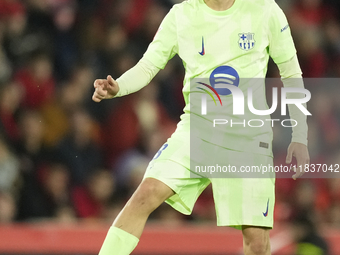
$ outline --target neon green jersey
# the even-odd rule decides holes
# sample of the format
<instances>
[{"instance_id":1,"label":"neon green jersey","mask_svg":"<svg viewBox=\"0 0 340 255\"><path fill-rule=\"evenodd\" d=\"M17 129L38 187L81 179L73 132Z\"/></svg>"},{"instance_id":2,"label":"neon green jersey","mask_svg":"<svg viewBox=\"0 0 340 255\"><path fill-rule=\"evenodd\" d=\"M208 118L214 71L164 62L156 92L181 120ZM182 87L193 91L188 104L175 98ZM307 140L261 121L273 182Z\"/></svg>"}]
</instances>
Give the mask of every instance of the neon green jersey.
<instances>
[{"instance_id":1,"label":"neon green jersey","mask_svg":"<svg viewBox=\"0 0 340 255\"><path fill-rule=\"evenodd\" d=\"M220 95L224 106L228 109L225 113L227 119L233 118L237 123L243 119L270 119L270 116L254 116L245 106L245 116L234 116L232 112L232 96L222 91L218 84L219 78L226 78L230 84L237 86L241 89L247 101L247 89L252 85L254 108L261 110L268 109L265 94L264 81L258 82L242 82L242 78L265 78L269 56L278 64L285 62L295 56L296 52L286 17L274 0L236 0L232 7L225 11L214 11L205 4L203 0L188 0L174 6L164 19L154 39L143 57L159 68L164 68L167 62L177 53L182 60L186 71L185 75L183 93L186 104L182 118L182 124L189 123L195 120L195 124L205 127L204 121L208 121L198 110L194 110L189 96L192 91L191 79L198 78L207 79L211 86L215 88ZM215 131L223 133L223 137L215 134L213 139L209 130L203 128L202 139L233 149L271 155L272 132L271 127L272 123L267 121L261 128L240 128L240 126L229 127L218 127Z\"/></svg>"}]
</instances>

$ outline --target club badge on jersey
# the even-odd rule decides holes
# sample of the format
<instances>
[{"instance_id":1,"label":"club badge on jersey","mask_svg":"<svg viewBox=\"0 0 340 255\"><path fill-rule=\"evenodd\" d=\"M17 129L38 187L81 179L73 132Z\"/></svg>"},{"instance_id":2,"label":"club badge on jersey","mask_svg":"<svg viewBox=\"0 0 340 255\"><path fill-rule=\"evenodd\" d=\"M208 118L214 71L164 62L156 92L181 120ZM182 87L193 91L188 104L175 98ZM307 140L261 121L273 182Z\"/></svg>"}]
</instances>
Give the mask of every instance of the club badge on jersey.
<instances>
[{"instance_id":1,"label":"club badge on jersey","mask_svg":"<svg viewBox=\"0 0 340 255\"><path fill-rule=\"evenodd\" d=\"M255 33L240 33L239 35L239 39L238 43L240 48L247 51L253 49L255 45L255 41L256 42L254 38L255 37Z\"/></svg>"}]
</instances>

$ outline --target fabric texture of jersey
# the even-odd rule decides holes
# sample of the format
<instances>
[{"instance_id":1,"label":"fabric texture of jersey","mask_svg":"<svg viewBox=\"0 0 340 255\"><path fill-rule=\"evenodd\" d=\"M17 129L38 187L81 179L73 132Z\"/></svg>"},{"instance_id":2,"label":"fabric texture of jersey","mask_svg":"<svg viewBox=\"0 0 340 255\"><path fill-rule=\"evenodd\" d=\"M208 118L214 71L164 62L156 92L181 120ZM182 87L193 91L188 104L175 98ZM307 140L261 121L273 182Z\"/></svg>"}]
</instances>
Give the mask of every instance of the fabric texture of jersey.
<instances>
[{"instance_id":1,"label":"fabric texture of jersey","mask_svg":"<svg viewBox=\"0 0 340 255\"><path fill-rule=\"evenodd\" d=\"M261 110L269 109L266 101L264 80L270 55L277 64L290 60L296 53L287 20L283 12L273 0L236 0L233 6L225 11L214 11L205 4L203 0L188 0L180 4L174 5L161 24L156 36L143 57L157 67L162 69L171 58L177 53L182 60L186 71L184 82L183 92L186 105L181 119L182 125L178 129L195 121L195 126L201 126L198 136L203 140L228 148L235 150L266 155L272 155L271 145L272 139L272 133L271 122L265 121L265 125L259 128L245 128L238 126L226 128L222 127L214 130L214 137L220 137L214 140L211 136L211 132L204 127L211 126L208 120L202 116L198 110L199 101L191 101L190 93L202 93L192 88L192 80L198 78L207 79L211 81L214 75L219 75L220 70L230 70L234 70L234 76L241 77L238 86L242 91L246 102L248 88L251 87L253 92L253 103L255 108ZM232 95L221 95L226 118L239 122L243 120L255 119L270 120L270 115L260 116L252 114L246 106L244 116L235 116L232 112ZM270 145L266 149L258 147L261 142Z\"/></svg>"}]
</instances>

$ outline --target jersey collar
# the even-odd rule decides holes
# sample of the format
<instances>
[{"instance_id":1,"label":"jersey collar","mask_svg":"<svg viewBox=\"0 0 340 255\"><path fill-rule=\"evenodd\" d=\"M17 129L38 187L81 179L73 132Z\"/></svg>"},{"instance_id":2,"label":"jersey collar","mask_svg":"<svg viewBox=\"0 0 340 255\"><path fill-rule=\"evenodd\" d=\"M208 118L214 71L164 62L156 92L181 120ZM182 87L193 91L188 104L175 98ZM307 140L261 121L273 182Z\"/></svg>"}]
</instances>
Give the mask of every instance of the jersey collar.
<instances>
[{"instance_id":1,"label":"jersey collar","mask_svg":"<svg viewBox=\"0 0 340 255\"><path fill-rule=\"evenodd\" d=\"M207 6L204 0L199 0L200 3L205 11L213 15L218 16L223 16L228 15L232 13L237 9L240 4L242 0L235 0L234 4L228 9L224 11L218 11L214 10Z\"/></svg>"}]
</instances>

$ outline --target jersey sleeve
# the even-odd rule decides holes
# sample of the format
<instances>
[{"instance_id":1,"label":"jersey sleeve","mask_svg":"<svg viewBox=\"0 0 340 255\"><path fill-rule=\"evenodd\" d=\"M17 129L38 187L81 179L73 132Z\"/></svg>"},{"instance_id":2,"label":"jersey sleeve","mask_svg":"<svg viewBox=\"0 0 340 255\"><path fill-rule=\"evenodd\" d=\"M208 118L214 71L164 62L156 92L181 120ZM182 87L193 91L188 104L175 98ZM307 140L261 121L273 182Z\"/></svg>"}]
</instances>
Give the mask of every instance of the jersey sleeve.
<instances>
[{"instance_id":1,"label":"jersey sleeve","mask_svg":"<svg viewBox=\"0 0 340 255\"><path fill-rule=\"evenodd\" d=\"M138 91L150 83L150 82L159 71L160 69L155 66L150 62L143 58L132 68L127 71L120 77L116 80L119 86L119 91L115 97L119 97L127 95L135 92Z\"/></svg>"},{"instance_id":2,"label":"jersey sleeve","mask_svg":"<svg viewBox=\"0 0 340 255\"><path fill-rule=\"evenodd\" d=\"M268 23L269 25L269 53L271 57L274 61L277 64L288 61L290 59L296 54L296 50L291 34L290 28L287 20L285 15L279 6L274 2L271 9Z\"/></svg>"},{"instance_id":3,"label":"jersey sleeve","mask_svg":"<svg viewBox=\"0 0 340 255\"><path fill-rule=\"evenodd\" d=\"M177 28L176 21L175 8L173 7L165 17L162 22L153 40L150 44L148 48L143 57L144 58L160 69L164 69L164 68L168 61L172 58L178 53Z\"/></svg>"},{"instance_id":4,"label":"jersey sleeve","mask_svg":"<svg viewBox=\"0 0 340 255\"><path fill-rule=\"evenodd\" d=\"M285 88L299 88L304 89L304 83L302 78L302 74L298 60L295 54L293 58L285 62L278 64L278 68L279 68L282 79L283 84ZM293 104L289 104L288 106L290 118L298 122L296 125L292 122L292 142L296 142L301 143L307 145L308 141L307 137L308 135L307 116L303 113L301 111L297 106ZM287 93L287 98L292 99L301 98L302 95L299 93ZM307 106L304 102L303 106L307 109Z\"/></svg>"}]
</instances>

